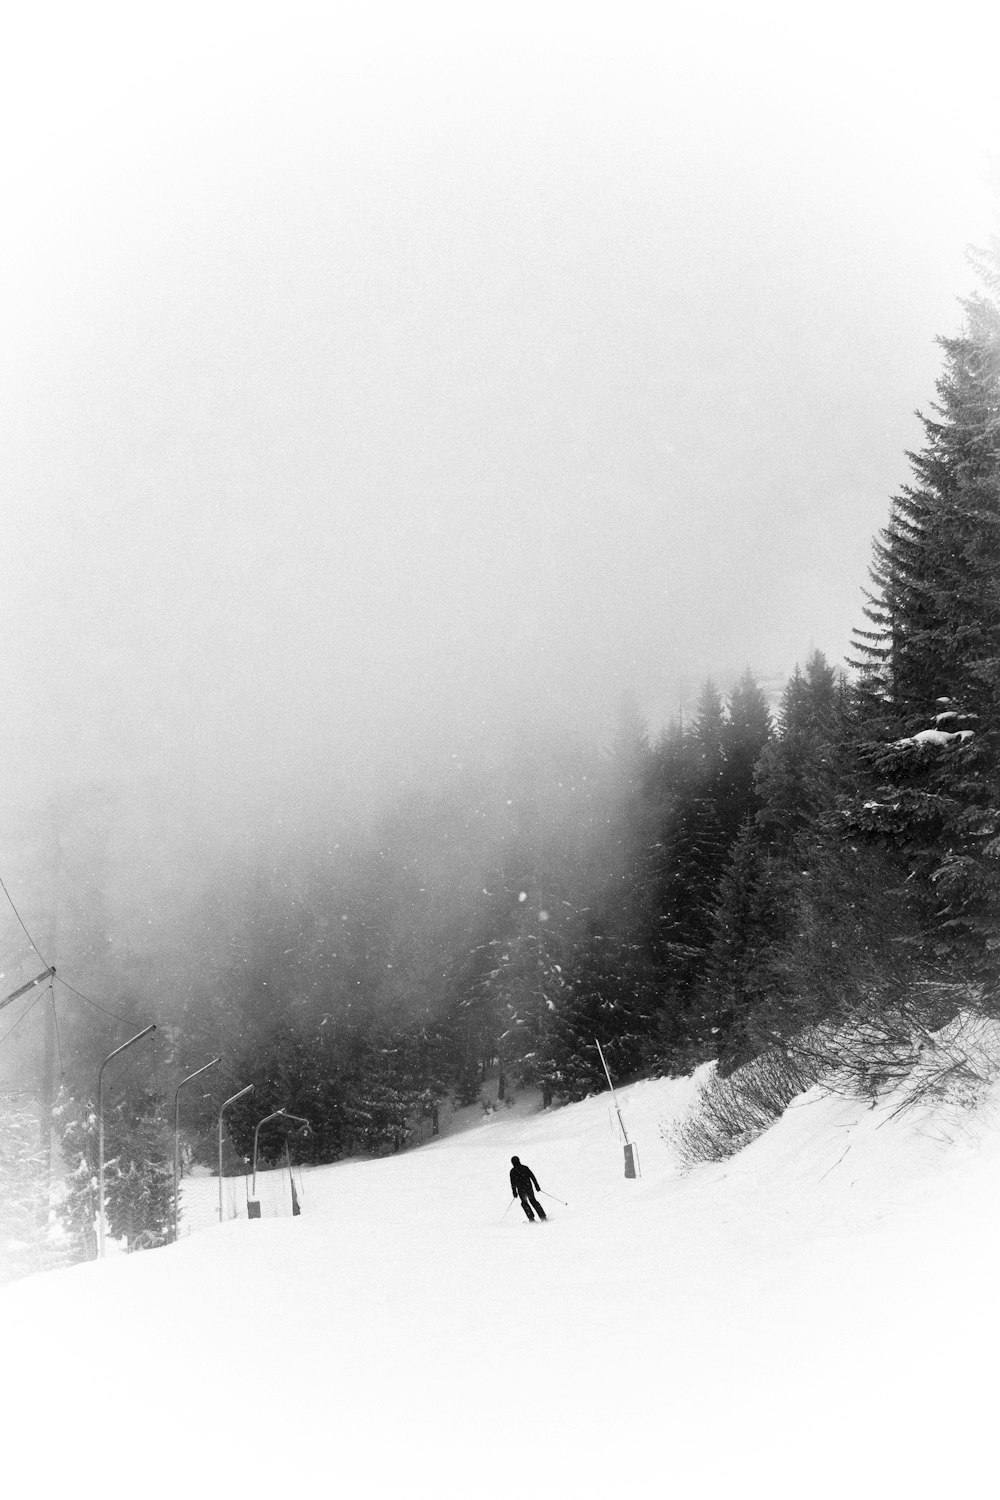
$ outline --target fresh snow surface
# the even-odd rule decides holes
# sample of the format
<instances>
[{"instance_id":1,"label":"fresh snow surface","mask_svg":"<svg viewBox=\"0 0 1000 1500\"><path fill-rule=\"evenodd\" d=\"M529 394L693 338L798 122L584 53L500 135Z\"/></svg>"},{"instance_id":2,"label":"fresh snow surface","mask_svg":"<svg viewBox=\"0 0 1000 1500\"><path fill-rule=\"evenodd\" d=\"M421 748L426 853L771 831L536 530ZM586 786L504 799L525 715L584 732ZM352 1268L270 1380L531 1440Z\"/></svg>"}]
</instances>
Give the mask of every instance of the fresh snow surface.
<instances>
[{"instance_id":1,"label":"fresh snow surface","mask_svg":"<svg viewBox=\"0 0 1000 1500\"><path fill-rule=\"evenodd\" d=\"M531 1116L510 1109L396 1158L303 1171L302 1216L266 1217L282 1203L281 1173L258 1182L265 1218L204 1228L159 1251L119 1256L15 1283L0 1293L5 1378L0 1413L5 1493L80 1500L111 1495L433 1497L541 1496L914 1497L997 1493L997 1281L1000 1264L1000 1104L993 1099L971 1117L950 1111L891 1118L889 1110L809 1092L737 1159L680 1173L660 1137L660 1122L688 1109L697 1085L689 1080L639 1082L619 1094L626 1126L639 1149L642 1179L624 1179L622 1146L607 1096ZM544 1197L551 1221L530 1226L510 1199L507 1172L515 1152L568 1207ZM209 1223L218 1183L201 1177L186 1182L188 1220Z\"/></svg>"}]
</instances>

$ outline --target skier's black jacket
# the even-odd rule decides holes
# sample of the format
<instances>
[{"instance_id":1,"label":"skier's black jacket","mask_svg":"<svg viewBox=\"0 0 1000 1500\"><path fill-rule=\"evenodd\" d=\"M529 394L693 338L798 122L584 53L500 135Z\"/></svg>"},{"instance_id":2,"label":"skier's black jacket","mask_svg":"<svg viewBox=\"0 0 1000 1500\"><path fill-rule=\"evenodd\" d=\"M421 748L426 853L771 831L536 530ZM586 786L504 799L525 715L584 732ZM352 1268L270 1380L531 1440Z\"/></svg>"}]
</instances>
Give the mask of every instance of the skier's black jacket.
<instances>
[{"instance_id":1,"label":"skier's black jacket","mask_svg":"<svg viewBox=\"0 0 1000 1500\"><path fill-rule=\"evenodd\" d=\"M510 1179L513 1196L530 1190L532 1186L540 1192L540 1187L537 1179L529 1167L528 1167L517 1158L512 1158L515 1164L510 1171Z\"/></svg>"}]
</instances>

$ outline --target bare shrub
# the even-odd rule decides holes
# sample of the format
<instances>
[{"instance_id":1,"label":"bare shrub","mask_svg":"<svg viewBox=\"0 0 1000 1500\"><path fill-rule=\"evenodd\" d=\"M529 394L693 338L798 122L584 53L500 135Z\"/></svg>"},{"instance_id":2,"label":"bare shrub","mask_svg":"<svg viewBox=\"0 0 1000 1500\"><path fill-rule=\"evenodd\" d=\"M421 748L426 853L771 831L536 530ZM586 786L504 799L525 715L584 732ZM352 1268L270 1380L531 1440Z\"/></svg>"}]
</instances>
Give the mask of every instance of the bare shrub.
<instances>
[{"instance_id":1,"label":"bare shrub","mask_svg":"<svg viewBox=\"0 0 1000 1500\"><path fill-rule=\"evenodd\" d=\"M988 1087L1000 1074L1000 1028L994 1020L975 1014L961 1013L936 1033L924 1039L910 1074L899 1087L899 1098L891 1112L894 1117L919 1106L950 1104L967 1111L976 1108L982 1101Z\"/></svg>"},{"instance_id":2,"label":"bare shrub","mask_svg":"<svg viewBox=\"0 0 1000 1500\"><path fill-rule=\"evenodd\" d=\"M880 1095L901 1088L912 1075L931 1033L915 1022L915 1017L899 1009L881 1010L873 1005L857 1012L848 1020L823 1024L797 1037L792 1045L796 1056L803 1058L829 1091L874 1102Z\"/></svg>"},{"instance_id":3,"label":"bare shrub","mask_svg":"<svg viewBox=\"0 0 1000 1500\"><path fill-rule=\"evenodd\" d=\"M902 1003L887 1007L874 1001L856 1007L851 1014L803 1033L795 1039L790 1048L830 1091L873 1101L890 1093L899 1095L893 1114L937 1099L972 1104L1000 1070L1000 1035L996 1024L979 1013L975 996L933 983L915 987Z\"/></svg>"},{"instance_id":4,"label":"bare shrub","mask_svg":"<svg viewBox=\"0 0 1000 1500\"><path fill-rule=\"evenodd\" d=\"M682 1120L661 1123L660 1135L683 1167L730 1158L770 1127L796 1095L817 1084L829 1092L870 1101L887 1100L890 1119L920 1106L948 1106L965 1112L980 1105L989 1086L1000 1077L1000 1021L983 1014L978 995L956 986L928 980L887 1006L884 993L855 1003L835 1019L804 1029L780 1047L769 1048L725 1078L714 1069L702 1087L692 1111Z\"/></svg>"},{"instance_id":5,"label":"bare shrub","mask_svg":"<svg viewBox=\"0 0 1000 1500\"><path fill-rule=\"evenodd\" d=\"M661 1122L660 1134L683 1168L689 1168L699 1163L725 1160L753 1141L778 1119L793 1098L817 1081L808 1060L776 1048L760 1055L726 1077L722 1077L714 1070L701 1089L694 1108L683 1120Z\"/></svg>"}]
</instances>

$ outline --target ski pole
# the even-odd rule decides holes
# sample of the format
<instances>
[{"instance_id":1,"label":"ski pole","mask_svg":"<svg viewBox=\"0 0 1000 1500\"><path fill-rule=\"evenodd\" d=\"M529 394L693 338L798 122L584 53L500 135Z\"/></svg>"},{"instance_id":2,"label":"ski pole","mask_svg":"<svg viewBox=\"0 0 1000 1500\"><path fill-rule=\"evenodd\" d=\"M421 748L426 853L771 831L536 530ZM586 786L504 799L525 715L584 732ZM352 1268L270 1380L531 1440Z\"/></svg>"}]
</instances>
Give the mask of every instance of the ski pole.
<instances>
[{"instance_id":1,"label":"ski pole","mask_svg":"<svg viewBox=\"0 0 1000 1500\"><path fill-rule=\"evenodd\" d=\"M545 1190L539 1189L540 1193L551 1198L564 1206L569 1206L564 1200L559 1199L554 1195Z\"/></svg>"},{"instance_id":2,"label":"ski pole","mask_svg":"<svg viewBox=\"0 0 1000 1500\"><path fill-rule=\"evenodd\" d=\"M514 1201L513 1196L508 1203L504 1215L501 1216L500 1222L502 1223L510 1209Z\"/></svg>"}]
</instances>

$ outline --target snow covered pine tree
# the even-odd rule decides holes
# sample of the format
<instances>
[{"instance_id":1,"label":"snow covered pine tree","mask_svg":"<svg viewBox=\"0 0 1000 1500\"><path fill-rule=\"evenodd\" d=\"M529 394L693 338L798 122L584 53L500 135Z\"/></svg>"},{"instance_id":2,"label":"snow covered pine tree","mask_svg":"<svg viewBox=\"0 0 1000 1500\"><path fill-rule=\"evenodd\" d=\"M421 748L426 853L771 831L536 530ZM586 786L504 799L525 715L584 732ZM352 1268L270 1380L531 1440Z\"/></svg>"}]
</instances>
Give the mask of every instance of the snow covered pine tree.
<instances>
[{"instance_id":1,"label":"snow covered pine tree","mask_svg":"<svg viewBox=\"0 0 1000 1500\"><path fill-rule=\"evenodd\" d=\"M915 481L894 500L889 523L876 543L867 616L871 628L859 632L858 751L866 777L852 820L856 830L896 852L909 902L916 904L926 936L925 957L967 990L963 1003L974 1001L994 1013L1000 1008L1000 716L1000 305L1000 239L990 249L973 257L989 295L975 294L964 302L965 324L960 336L940 340L946 358L933 417L922 417L927 442L920 453L910 455Z\"/></svg>"}]
</instances>

